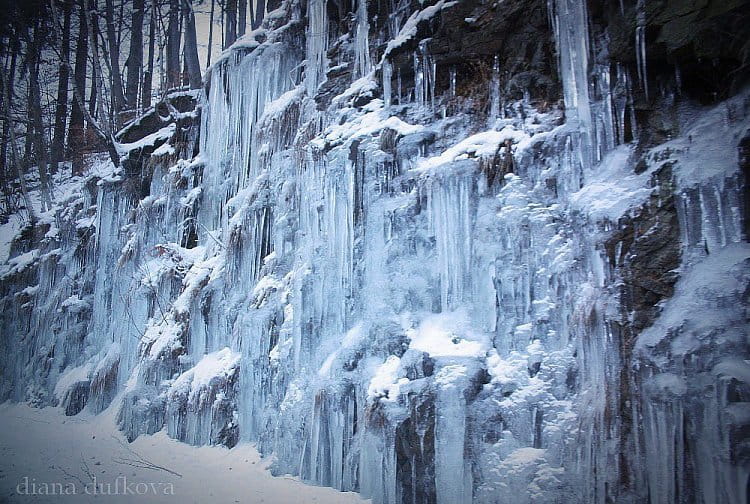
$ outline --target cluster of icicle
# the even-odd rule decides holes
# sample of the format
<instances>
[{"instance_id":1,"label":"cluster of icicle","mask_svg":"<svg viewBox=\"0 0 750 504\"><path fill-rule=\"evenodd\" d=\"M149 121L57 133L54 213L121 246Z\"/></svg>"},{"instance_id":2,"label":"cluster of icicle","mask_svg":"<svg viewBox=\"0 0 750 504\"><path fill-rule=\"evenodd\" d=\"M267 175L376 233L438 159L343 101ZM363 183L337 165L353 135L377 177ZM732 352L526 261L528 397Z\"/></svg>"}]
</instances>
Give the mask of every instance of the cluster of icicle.
<instances>
[{"instance_id":1,"label":"cluster of icicle","mask_svg":"<svg viewBox=\"0 0 750 504\"><path fill-rule=\"evenodd\" d=\"M711 356L719 386L702 413L685 396L684 369L675 369L644 343L644 386L630 397L637 433L626 433L611 412L620 407L620 369L627 364L611 331L618 301L612 289L620 280L602 243L620 216L598 219L577 208L597 171L616 171L616 162L630 161L624 133L632 110L628 72L602 64L591 69L587 12L583 0L552 0L549 5L564 92L566 125L558 126L559 111L541 112L525 101L523 115L502 99L497 58L491 76L489 129L480 133L448 102L456 97L456 70L450 69L448 96L436 95L437 68L425 39L413 54L414 85L406 85L390 57L419 21L454 4L443 0L410 13L409 2L397 1L386 27L386 54L375 54L366 0L356 1L350 87L321 112L314 99L332 68L347 62L329 61L330 29L326 1L310 0L303 20L296 2L286 2L270 16L261 42L231 50L210 71L202 106L199 157L165 165L156 163L147 199L126 198L117 180L98 187L96 238L83 256L70 254L67 273L93 283L91 318L84 343L68 347L55 394L62 403L82 400L75 393L86 383L90 410L102 411L121 393L119 422L131 438L166 428L169 435L193 444L255 442L265 454L275 454L274 470L343 490L355 490L377 503L605 501L649 495L655 501L743 502L745 473L730 460L730 419L721 416L732 381L747 375L743 366ZM739 257L739 186L724 176L680 186L678 210L686 260L698 264L730 252ZM54 274L42 269L42 295L61 300L73 294ZM30 355L52 345L44 328L52 309L33 323L38 337ZM679 475L688 460L702 459L698 486ZM622 456L635 468L631 488L621 488ZM622 453L614 439L631 435L635 453ZM692 431L712 434L695 444L683 434L688 422ZM300 49L294 28L304 20L306 44ZM637 194L653 190L647 173ZM189 232L197 233L197 244L187 244ZM645 60L637 66L645 82Z\"/></svg>"}]
</instances>

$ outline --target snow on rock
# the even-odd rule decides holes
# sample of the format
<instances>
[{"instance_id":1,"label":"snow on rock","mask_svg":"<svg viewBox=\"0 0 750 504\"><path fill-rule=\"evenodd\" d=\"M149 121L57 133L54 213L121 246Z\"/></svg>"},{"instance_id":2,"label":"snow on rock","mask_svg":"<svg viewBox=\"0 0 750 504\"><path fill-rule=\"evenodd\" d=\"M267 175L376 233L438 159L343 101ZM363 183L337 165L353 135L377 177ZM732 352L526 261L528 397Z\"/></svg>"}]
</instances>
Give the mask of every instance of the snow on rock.
<instances>
[{"instance_id":1,"label":"snow on rock","mask_svg":"<svg viewBox=\"0 0 750 504\"><path fill-rule=\"evenodd\" d=\"M486 335L476 332L472 329L466 312L448 312L425 317L416 328L407 330L407 334L411 340L410 348L423 351L433 357L482 357L490 347Z\"/></svg>"},{"instance_id":2,"label":"snow on rock","mask_svg":"<svg viewBox=\"0 0 750 504\"><path fill-rule=\"evenodd\" d=\"M162 142L172 137L177 129L177 124L173 122L153 133L148 135L137 141L129 143L120 143L116 144L117 149L120 156L123 156L134 150L146 147L152 147L158 142Z\"/></svg>"},{"instance_id":3,"label":"snow on rock","mask_svg":"<svg viewBox=\"0 0 750 504\"><path fill-rule=\"evenodd\" d=\"M0 278L6 279L23 272L27 269L34 265L34 263L38 260L40 255L39 250L35 249L16 256L9 259L8 260L3 270L0 270Z\"/></svg>"},{"instance_id":4,"label":"snow on rock","mask_svg":"<svg viewBox=\"0 0 750 504\"><path fill-rule=\"evenodd\" d=\"M392 355L387 358L385 362L378 367L368 386L367 394L368 400L372 400L380 398L385 401L395 401L398 397L400 386L409 381L407 378L398 378L398 372L400 364L400 358Z\"/></svg>"},{"instance_id":5,"label":"snow on rock","mask_svg":"<svg viewBox=\"0 0 750 504\"><path fill-rule=\"evenodd\" d=\"M517 130L511 126L507 126L499 131L491 131L481 132L464 139L454 146L444 151L440 155L421 160L417 166L417 170L422 171L428 171L433 168L449 164L462 159L477 158L484 158L495 155L501 145L508 140L518 143L529 137L523 132Z\"/></svg>"},{"instance_id":6,"label":"snow on rock","mask_svg":"<svg viewBox=\"0 0 750 504\"><path fill-rule=\"evenodd\" d=\"M643 349L656 346L666 338L670 338L670 348L677 356L689 353L702 343L694 335L710 332L714 328L720 327L727 332L732 331L742 326L744 315L738 306L731 310L732 300L745 291L750 280L748 265L750 261L750 246L745 243L728 246L715 254L708 256L698 264L686 267L681 278L676 285L674 296L665 303L662 314L653 326L642 333L637 343L638 347ZM674 339L672 332L677 329L683 335Z\"/></svg>"},{"instance_id":7,"label":"snow on rock","mask_svg":"<svg viewBox=\"0 0 750 504\"><path fill-rule=\"evenodd\" d=\"M417 27L420 22L426 21L440 13L443 9L447 9L457 4L457 1L453 1L439 0L438 2L423 9L415 12L407 19L397 36L388 42L383 57L388 57L390 53L394 51L415 37L417 33Z\"/></svg>"},{"instance_id":8,"label":"snow on rock","mask_svg":"<svg viewBox=\"0 0 750 504\"><path fill-rule=\"evenodd\" d=\"M206 355L192 368L178 376L172 383L168 391L168 395L187 395L192 398L201 393L206 389L225 382L236 373L240 362L240 353L232 352L228 347L216 352Z\"/></svg>"},{"instance_id":9,"label":"snow on rock","mask_svg":"<svg viewBox=\"0 0 750 504\"><path fill-rule=\"evenodd\" d=\"M593 220L607 220L614 223L629 210L637 208L644 203L654 190L650 183L651 170L647 170L640 174L633 174L630 161L632 154L632 146L622 145L608 154L586 179L584 187L571 196L571 203L573 208L586 214Z\"/></svg>"},{"instance_id":10,"label":"snow on rock","mask_svg":"<svg viewBox=\"0 0 750 504\"><path fill-rule=\"evenodd\" d=\"M87 364L67 370L60 376L55 386L54 393L57 399L62 402L64 399L66 394L70 394L70 389L77 384L84 382L88 382L93 368L92 364Z\"/></svg>"}]
</instances>

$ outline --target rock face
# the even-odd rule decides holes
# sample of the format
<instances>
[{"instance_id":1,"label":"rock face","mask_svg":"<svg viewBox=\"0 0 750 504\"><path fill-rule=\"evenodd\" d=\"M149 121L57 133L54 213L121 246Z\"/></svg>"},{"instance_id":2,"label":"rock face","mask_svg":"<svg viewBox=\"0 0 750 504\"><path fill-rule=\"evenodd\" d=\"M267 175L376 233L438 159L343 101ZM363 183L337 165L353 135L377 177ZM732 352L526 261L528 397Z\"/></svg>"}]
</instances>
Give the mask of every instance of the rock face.
<instances>
[{"instance_id":1,"label":"rock face","mask_svg":"<svg viewBox=\"0 0 750 504\"><path fill-rule=\"evenodd\" d=\"M88 177L64 181L84 195L72 196L16 237L2 274L2 399L63 406L67 414L117 408L118 423L131 440L164 429L171 437L196 445L253 442L274 459L274 472L295 474L312 483L360 492L377 503L660 502L746 502L750 389L747 340L750 279L748 156L750 94L740 89L747 75L744 2L586 2L570 0L338 2L290 0L269 14L262 29L241 40L210 69L201 93L175 93L117 135L123 159L121 170L100 161Z\"/></svg>"}]
</instances>

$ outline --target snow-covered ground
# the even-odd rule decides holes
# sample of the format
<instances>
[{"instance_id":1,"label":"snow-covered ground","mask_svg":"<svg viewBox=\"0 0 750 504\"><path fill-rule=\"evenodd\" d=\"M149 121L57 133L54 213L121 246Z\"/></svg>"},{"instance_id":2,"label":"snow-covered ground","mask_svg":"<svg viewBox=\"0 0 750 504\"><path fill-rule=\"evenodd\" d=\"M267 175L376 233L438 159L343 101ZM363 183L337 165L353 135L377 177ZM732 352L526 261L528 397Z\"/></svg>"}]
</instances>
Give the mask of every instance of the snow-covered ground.
<instances>
[{"instance_id":1,"label":"snow-covered ground","mask_svg":"<svg viewBox=\"0 0 750 504\"><path fill-rule=\"evenodd\" d=\"M170 439L164 432L140 437L130 445L115 427L112 408L102 415L92 416L83 413L75 417L65 417L60 408L35 409L25 404L0 404L0 502L32 502L36 503L69 502L208 503L248 503L296 504L305 503L334 504L365 502L355 493L342 493L329 488L308 486L293 477L273 477L266 469L266 463L251 444L242 444L232 449L214 446L195 447Z\"/></svg>"}]
</instances>

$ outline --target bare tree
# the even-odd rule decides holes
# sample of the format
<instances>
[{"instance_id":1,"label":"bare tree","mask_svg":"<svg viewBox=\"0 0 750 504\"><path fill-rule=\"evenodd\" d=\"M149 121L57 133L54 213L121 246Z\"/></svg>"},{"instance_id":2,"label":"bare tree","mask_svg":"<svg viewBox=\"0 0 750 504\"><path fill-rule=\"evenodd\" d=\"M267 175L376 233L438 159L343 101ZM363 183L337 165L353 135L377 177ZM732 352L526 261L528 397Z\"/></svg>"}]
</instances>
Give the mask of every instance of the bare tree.
<instances>
[{"instance_id":1,"label":"bare tree","mask_svg":"<svg viewBox=\"0 0 750 504\"><path fill-rule=\"evenodd\" d=\"M69 72L67 67L62 63L59 64L58 77L57 100L55 114L54 135L52 147L52 160L55 165L64 159L65 155L65 140L66 124L68 112L68 98ZM72 5L70 0L60 0L64 19L63 23L60 53L66 55L69 59L71 25Z\"/></svg>"},{"instance_id":2,"label":"bare tree","mask_svg":"<svg viewBox=\"0 0 750 504\"><path fill-rule=\"evenodd\" d=\"M225 13L225 28L224 49L234 43L237 37L237 0L226 0Z\"/></svg>"},{"instance_id":3,"label":"bare tree","mask_svg":"<svg viewBox=\"0 0 750 504\"><path fill-rule=\"evenodd\" d=\"M201 87L202 82L200 65L198 57L195 18L191 0L182 0L183 4L183 14L185 18L185 32L184 57L188 75L189 85L191 89L197 89Z\"/></svg>"},{"instance_id":4,"label":"bare tree","mask_svg":"<svg viewBox=\"0 0 750 504\"><path fill-rule=\"evenodd\" d=\"M105 13L107 28L107 39L110 62L110 79L112 98L112 111L115 115L122 110L125 100L123 92L122 79L120 70L119 55L120 50L119 39L115 25L114 0L105 0Z\"/></svg>"},{"instance_id":5,"label":"bare tree","mask_svg":"<svg viewBox=\"0 0 750 504\"><path fill-rule=\"evenodd\" d=\"M84 135L85 131L84 118L81 104L75 99L72 104L67 136L68 142L67 146L68 157L72 159L72 169L74 174L81 172L82 166L81 151L85 143ZM74 86L80 90L85 90L88 52L88 29L86 12L86 0L78 0L79 14L79 27L76 46L76 55L74 73ZM63 64L67 67L65 63L66 54L62 54Z\"/></svg>"},{"instance_id":6,"label":"bare tree","mask_svg":"<svg viewBox=\"0 0 750 504\"><path fill-rule=\"evenodd\" d=\"M17 149L17 139L15 131L15 120L12 116L13 110L12 104L14 95L12 88L16 73L18 55L20 51L20 45L16 31L11 29L8 35L8 46L10 53L10 61L7 73L0 73L0 82L2 82L2 108L3 130L2 156L3 180L4 184L10 177L11 170L7 166L6 149L10 151L11 162L14 166L29 219L33 222L37 219L28 192L25 177L25 168ZM9 195L9 189L5 186L6 200ZM5 206L10 208L10 204Z\"/></svg>"},{"instance_id":7,"label":"bare tree","mask_svg":"<svg viewBox=\"0 0 750 504\"><path fill-rule=\"evenodd\" d=\"M261 25L265 12L265 7L266 3L265 0L250 0L251 22L251 28L254 30L258 29Z\"/></svg>"},{"instance_id":8,"label":"bare tree","mask_svg":"<svg viewBox=\"0 0 750 504\"><path fill-rule=\"evenodd\" d=\"M33 27L29 27L24 34L26 38L28 75L29 112L32 123L32 139L34 146L35 156L40 182L40 192L42 199L42 210L46 211L52 207L52 200L48 172L48 153L42 116L41 95L39 81L39 62L43 41L43 28L38 20Z\"/></svg>"},{"instance_id":9,"label":"bare tree","mask_svg":"<svg viewBox=\"0 0 750 504\"><path fill-rule=\"evenodd\" d=\"M180 9L179 0L169 0L169 7L167 36L166 59L167 87L172 88L180 85L180 59L179 55L180 41L180 26L179 28Z\"/></svg>"},{"instance_id":10,"label":"bare tree","mask_svg":"<svg viewBox=\"0 0 750 504\"><path fill-rule=\"evenodd\" d=\"M120 160L116 142L111 132L98 123L85 106L84 95L85 87L81 87L75 79L73 89L75 101L79 110L81 110L86 121L100 139L106 144L111 160L115 166L119 166ZM59 16L56 9L54 0L50 0L52 11L55 36L59 39L60 35L57 31ZM81 4L84 8L85 25L89 27L89 37L93 37L92 23L90 18L90 14L85 7L86 1L82 0ZM63 56L63 62L70 69L70 63L68 59ZM94 58L94 63L98 66L98 58ZM97 70L99 75L102 75L100 66Z\"/></svg>"},{"instance_id":11,"label":"bare tree","mask_svg":"<svg viewBox=\"0 0 750 504\"><path fill-rule=\"evenodd\" d=\"M238 38L243 36L246 32L247 16L247 6L248 0L238 0L238 13L237 36Z\"/></svg>"},{"instance_id":12,"label":"bare tree","mask_svg":"<svg viewBox=\"0 0 750 504\"><path fill-rule=\"evenodd\" d=\"M212 49L214 20L215 4L215 0L211 0L210 16L209 21L209 34L208 38L207 59L207 66L210 66L211 62L211 55Z\"/></svg>"},{"instance_id":13,"label":"bare tree","mask_svg":"<svg viewBox=\"0 0 750 504\"><path fill-rule=\"evenodd\" d=\"M145 5L144 0L133 0L133 5L130 44L127 71L127 76L126 101L129 109L137 109L138 93L141 81L141 71L143 63L143 25Z\"/></svg>"},{"instance_id":14,"label":"bare tree","mask_svg":"<svg viewBox=\"0 0 750 504\"><path fill-rule=\"evenodd\" d=\"M97 7L98 0L90 0L90 14L89 18L91 22L91 33L92 59L92 75L91 79L92 83L89 100L89 114L95 117L97 110L97 104L100 76L98 70L98 65L94 62L99 60L98 36L100 36L98 20Z\"/></svg>"},{"instance_id":15,"label":"bare tree","mask_svg":"<svg viewBox=\"0 0 750 504\"><path fill-rule=\"evenodd\" d=\"M149 37L149 47L147 68L144 73L141 102L144 109L150 107L151 103L154 63L154 58L156 31L156 25L158 17L157 4L157 0L152 0L150 8Z\"/></svg>"},{"instance_id":16,"label":"bare tree","mask_svg":"<svg viewBox=\"0 0 750 504\"><path fill-rule=\"evenodd\" d=\"M13 164L15 165L18 178L28 217L33 224L37 219L36 214L27 189L25 175L25 168L17 149L17 139L14 125L10 118L12 99L11 85L8 81L12 82L15 71L15 64L16 52L12 57L14 60L11 65L14 70L8 78L5 74L0 74L0 80L2 81L3 95L3 115L5 124L9 126L10 151ZM11 46L17 48L19 45L17 36L14 36L12 41Z\"/></svg>"}]
</instances>

